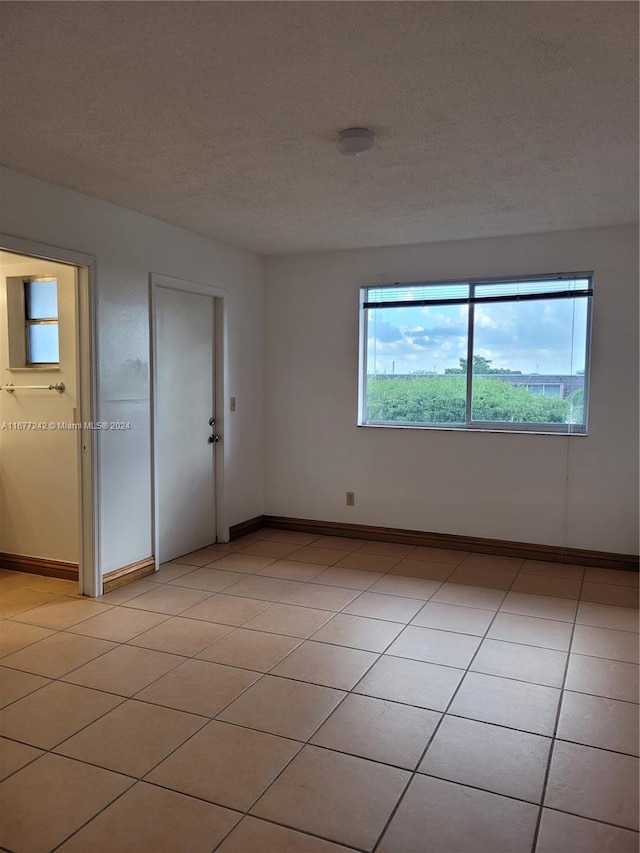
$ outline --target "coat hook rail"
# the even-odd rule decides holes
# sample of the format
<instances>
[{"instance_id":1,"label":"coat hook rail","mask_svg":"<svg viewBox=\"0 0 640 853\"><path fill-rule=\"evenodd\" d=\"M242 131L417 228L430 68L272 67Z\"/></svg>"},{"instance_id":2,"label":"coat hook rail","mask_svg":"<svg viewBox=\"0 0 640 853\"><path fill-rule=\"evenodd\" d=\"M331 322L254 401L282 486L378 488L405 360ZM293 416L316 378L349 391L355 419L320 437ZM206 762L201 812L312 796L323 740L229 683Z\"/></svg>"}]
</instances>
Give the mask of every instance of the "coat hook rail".
<instances>
[{"instance_id":1,"label":"coat hook rail","mask_svg":"<svg viewBox=\"0 0 640 853\"><path fill-rule=\"evenodd\" d=\"M60 383L45 385L21 385L17 386L11 383L0 386L0 390L4 390L12 393L17 390L29 389L32 390L53 390L62 393L65 391L65 384L61 382Z\"/></svg>"}]
</instances>

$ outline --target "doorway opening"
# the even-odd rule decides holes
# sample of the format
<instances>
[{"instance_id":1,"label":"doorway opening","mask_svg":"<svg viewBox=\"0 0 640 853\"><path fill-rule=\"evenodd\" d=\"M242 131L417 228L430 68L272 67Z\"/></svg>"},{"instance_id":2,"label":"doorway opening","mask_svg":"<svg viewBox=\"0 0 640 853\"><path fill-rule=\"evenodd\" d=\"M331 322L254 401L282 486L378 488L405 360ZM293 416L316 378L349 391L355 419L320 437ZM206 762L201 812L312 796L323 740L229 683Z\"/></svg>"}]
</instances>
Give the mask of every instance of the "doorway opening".
<instances>
[{"instance_id":1,"label":"doorway opening","mask_svg":"<svg viewBox=\"0 0 640 853\"><path fill-rule=\"evenodd\" d=\"M97 571L94 485L95 437L93 429L93 361L92 257L0 234L0 568L34 575L73 581L77 586L68 588L90 597L101 593Z\"/></svg>"},{"instance_id":2,"label":"doorway opening","mask_svg":"<svg viewBox=\"0 0 640 853\"><path fill-rule=\"evenodd\" d=\"M219 541L229 541L224 490L225 310L225 290L152 273L150 283L152 407L154 551L156 566Z\"/></svg>"}]
</instances>

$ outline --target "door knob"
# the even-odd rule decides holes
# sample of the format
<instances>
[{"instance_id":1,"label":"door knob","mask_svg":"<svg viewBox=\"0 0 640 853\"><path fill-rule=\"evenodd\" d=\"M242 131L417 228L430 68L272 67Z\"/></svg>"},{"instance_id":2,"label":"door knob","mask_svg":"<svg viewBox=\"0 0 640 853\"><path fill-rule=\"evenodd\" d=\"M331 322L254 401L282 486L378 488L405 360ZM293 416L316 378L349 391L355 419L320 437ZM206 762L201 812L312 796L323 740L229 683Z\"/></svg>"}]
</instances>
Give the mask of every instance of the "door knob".
<instances>
[{"instance_id":1,"label":"door knob","mask_svg":"<svg viewBox=\"0 0 640 853\"><path fill-rule=\"evenodd\" d=\"M210 426L214 426L215 425L215 421L214 417L211 417L208 422Z\"/></svg>"},{"instance_id":2,"label":"door knob","mask_svg":"<svg viewBox=\"0 0 640 853\"><path fill-rule=\"evenodd\" d=\"M208 438L208 443L218 443L220 440L220 436L216 434L211 434Z\"/></svg>"}]
</instances>

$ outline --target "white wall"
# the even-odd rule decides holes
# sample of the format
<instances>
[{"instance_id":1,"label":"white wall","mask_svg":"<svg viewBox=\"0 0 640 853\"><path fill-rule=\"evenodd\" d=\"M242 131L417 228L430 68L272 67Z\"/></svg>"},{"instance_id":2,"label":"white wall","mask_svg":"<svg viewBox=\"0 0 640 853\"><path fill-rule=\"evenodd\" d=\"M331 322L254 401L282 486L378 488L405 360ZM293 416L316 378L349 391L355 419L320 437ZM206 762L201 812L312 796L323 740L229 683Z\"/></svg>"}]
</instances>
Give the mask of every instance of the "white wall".
<instances>
[{"instance_id":1,"label":"white wall","mask_svg":"<svg viewBox=\"0 0 640 853\"><path fill-rule=\"evenodd\" d=\"M412 246L274 257L266 260L266 506L268 514L403 528L626 553L638 553L638 331L637 228L624 227ZM590 420L588 437L423 430L356 428L358 373L358 288L366 283L528 274L594 269L595 273ZM357 492L356 508L345 507L345 490Z\"/></svg>"},{"instance_id":2,"label":"white wall","mask_svg":"<svg viewBox=\"0 0 640 853\"><path fill-rule=\"evenodd\" d=\"M263 513L263 400L262 377L263 335L262 261L252 254L217 243L135 213L8 170L0 170L0 232L97 257L98 336L98 420L131 422L131 430L99 433L100 543L100 568L103 573L151 556L149 329L148 285L149 273L153 272L228 289L228 394L237 397L237 412L226 414L225 465L229 525Z\"/></svg>"},{"instance_id":3,"label":"white wall","mask_svg":"<svg viewBox=\"0 0 640 853\"><path fill-rule=\"evenodd\" d=\"M0 252L0 384L11 383L16 386L65 383L64 394L46 390L0 391L0 552L79 563L78 513L78 433L73 431L10 429L13 424L72 423L77 402L76 336L76 269L67 265L10 256ZM15 369L10 366L9 352L6 278L50 275L57 279L59 322L60 365L54 369ZM22 315L17 333L24 335Z\"/></svg>"}]
</instances>

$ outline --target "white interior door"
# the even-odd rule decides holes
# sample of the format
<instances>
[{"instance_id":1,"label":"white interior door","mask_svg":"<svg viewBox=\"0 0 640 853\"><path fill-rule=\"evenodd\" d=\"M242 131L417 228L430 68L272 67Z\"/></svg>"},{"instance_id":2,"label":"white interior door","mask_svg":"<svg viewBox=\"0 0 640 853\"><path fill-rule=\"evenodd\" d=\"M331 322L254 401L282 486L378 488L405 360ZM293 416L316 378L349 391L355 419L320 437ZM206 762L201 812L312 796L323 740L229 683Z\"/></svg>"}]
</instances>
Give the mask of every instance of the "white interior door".
<instances>
[{"instance_id":1,"label":"white interior door","mask_svg":"<svg viewBox=\"0 0 640 853\"><path fill-rule=\"evenodd\" d=\"M215 425L209 425L214 416L215 389L214 300L212 296L159 286L155 291L155 349L156 395L155 419L157 516L159 561L164 562L216 542L215 479L215 443L209 441L215 433Z\"/></svg>"}]
</instances>

